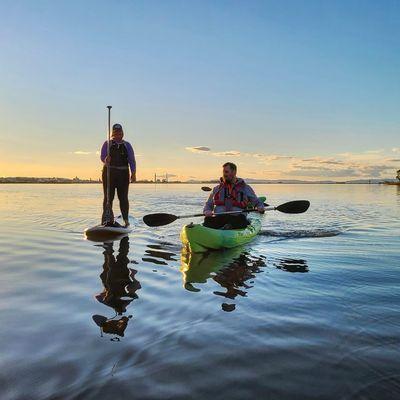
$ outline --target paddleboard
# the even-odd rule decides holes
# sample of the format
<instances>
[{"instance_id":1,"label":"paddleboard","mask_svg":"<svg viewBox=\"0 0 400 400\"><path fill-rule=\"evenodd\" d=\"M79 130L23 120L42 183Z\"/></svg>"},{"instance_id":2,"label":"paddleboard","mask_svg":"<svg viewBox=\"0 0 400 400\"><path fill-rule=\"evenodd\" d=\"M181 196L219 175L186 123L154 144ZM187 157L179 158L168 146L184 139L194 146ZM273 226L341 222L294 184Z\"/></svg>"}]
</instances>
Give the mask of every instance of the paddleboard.
<instances>
[{"instance_id":1,"label":"paddleboard","mask_svg":"<svg viewBox=\"0 0 400 400\"><path fill-rule=\"evenodd\" d=\"M114 237L122 237L125 235L129 234L132 230L131 226L127 227L122 227L124 226L116 227L100 225L98 225L93 227L85 229L84 233L87 238Z\"/></svg>"}]
</instances>

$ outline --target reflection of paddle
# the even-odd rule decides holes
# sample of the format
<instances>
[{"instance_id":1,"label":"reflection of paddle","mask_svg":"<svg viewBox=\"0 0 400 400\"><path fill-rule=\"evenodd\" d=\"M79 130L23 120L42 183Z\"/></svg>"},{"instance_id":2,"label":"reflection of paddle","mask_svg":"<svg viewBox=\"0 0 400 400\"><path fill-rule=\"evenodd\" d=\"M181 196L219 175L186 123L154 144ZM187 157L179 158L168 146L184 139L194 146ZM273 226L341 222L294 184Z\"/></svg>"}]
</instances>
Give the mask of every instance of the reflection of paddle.
<instances>
[{"instance_id":1,"label":"reflection of paddle","mask_svg":"<svg viewBox=\"0 0 400 400\"><path fill-rule=\"evenodd\" d=\"M154 214L149 214L144 216L143 219L146 225L153 227L158 226L162 226L167 225L179 219L197 217L201 217L205 214L194 214L190 215L178 216L172 214L164 213L156 213ZM265 211L277 210L284 213L293 214L297 214L305 212L310 207L310 202L306 200L297 200L284 203L276 207L272 206L265 207ZM225 215L245 213L252 212L256 212L257 210L254 209L250 210L230 211L228 212L218 213L218 215Z\"/></svg>"}]
</instances>

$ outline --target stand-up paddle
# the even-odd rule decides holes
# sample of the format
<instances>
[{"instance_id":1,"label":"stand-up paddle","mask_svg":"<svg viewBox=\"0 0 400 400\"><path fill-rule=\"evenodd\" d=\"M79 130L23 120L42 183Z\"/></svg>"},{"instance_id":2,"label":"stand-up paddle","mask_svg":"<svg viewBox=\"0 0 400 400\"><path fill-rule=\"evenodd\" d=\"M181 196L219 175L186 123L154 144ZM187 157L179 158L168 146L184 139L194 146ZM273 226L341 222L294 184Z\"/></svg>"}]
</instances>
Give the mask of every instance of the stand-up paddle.
<instances>
[{"instance_id":1,"label":"stand-up paddle","mask_svg":"<svg viewBox=\"0 0 400 400\"><path fill-rule=\"evenodd\" d=\"M106 205L102 217L102 225L112 225L114 221L114 217L110 200L110 170L109 165L106 164L106 174L107 178L106 187ZM107 151L107 159L109 159L110 155L111 128L111 110L112 106L107 106L108 112L108 128Z\"/></svg>"},{"instance_id":2,"label":"stand-up paddle","mask_svg":"<svg viewBox=\"0 0 400 400\"><path fill-rule=\"evenodd\" d=\"M173 214L163 213L157 213L153 214L144 215L143 220L145 224L152 227L161 226L167 225L179 219L187 218L200 217L204 216L204 214L196 214L180 216L177 216ZM295 214L304 213L310 207L310 202L306 200L297 200L284 203L278 206L269 206L265 208L265 211L270 211L275 210L279 211L283 213L291 214ZM218 215L227 215L245 213L252 212L256 212L257 210L254 209L250 210L230 211L228 212L218 213Z\"/></svg>"},{"instance_id":3,"label":"stand-up paddle","mask_svg":"<svg viewBox=\"0 0 400 400\"><path fill-rule=\"evenodd\" d=\"M98 240L102 238L106 239L109 238L117 238L123 235L128 234L132 230L129 226L125 227L115 222L110 196L110 167L106 163L106 180L107 178L106 187L106 205L103 212L102 217L102 221L100 225L95 226L91 228L87 228L84 232L86 237L90 239ZM107 159L109 159L110 153L111 131L111 110L112 106L107 106L108 112L108 123L107 146Z\"/></svg>"}]
</instances>

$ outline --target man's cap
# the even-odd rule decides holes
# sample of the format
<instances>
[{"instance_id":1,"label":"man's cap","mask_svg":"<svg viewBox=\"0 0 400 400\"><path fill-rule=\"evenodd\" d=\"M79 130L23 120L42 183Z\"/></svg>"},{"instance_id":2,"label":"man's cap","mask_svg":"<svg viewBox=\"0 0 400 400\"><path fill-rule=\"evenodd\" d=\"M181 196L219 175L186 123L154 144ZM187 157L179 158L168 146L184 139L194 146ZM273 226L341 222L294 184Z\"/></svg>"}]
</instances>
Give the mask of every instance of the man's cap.
<instances>
[{"instance_id":1,"label":"man's cap","mask_svg":"<svg viewBox=\"0 0 400 400\"><path fill-rule=\"evenodd\" d=\"M113 131L116 130L122 130L122 125L117 123L113 125L112 129Z\"/></svg>"}]
</instances>

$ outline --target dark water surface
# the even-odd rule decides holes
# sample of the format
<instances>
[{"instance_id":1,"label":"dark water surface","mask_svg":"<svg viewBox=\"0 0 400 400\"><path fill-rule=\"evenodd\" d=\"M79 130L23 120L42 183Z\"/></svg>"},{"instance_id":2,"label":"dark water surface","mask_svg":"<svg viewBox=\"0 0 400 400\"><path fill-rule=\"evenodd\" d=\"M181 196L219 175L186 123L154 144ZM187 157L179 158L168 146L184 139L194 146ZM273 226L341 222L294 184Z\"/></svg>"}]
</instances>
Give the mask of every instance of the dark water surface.
<instances>
[{"instance_id":1,"label":"dark water surface","mask_svg":"<svg viewBox=\"0 0 400 400\"><path fill-rule=\"evenodd\" d=\"M256 185L256 192L268 195L268 203L275 204L294 199L310 199L312 206L306 214L289 216L275 212L263 216L263 233L249 246L204 256L181 254L179 232L183 220L161 228L147 228L139 219L146 213L164 211L179 214L198 212L206 196L197 185L134 185L130 193L134 231L129 237L112 243L95 243L83 239L82 230L98 222L101 201L100 185L0 185L0 399L329 399L400 399L400 192L398 187L371 185Z\"/></svg>"}]
</instances>

